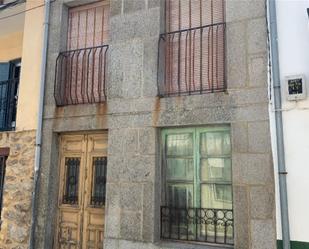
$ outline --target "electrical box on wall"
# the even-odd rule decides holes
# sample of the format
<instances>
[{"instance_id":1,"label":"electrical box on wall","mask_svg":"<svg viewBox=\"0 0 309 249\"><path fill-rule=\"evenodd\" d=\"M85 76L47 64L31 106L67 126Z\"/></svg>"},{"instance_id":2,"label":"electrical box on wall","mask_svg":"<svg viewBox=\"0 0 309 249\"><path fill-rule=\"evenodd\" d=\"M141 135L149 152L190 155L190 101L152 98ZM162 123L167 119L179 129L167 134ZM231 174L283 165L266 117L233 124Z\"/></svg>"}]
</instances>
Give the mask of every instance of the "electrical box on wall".
<instances>
[{"instance_id":1,"label":"electrical box on wall","mask_svg":"<svg viewBox=\"0 0 309 249\"><path fill-rule=\"evenodd\" d=\"M306 98L306 84L304 75L294 75L292 76L286 76L285 79L285 83L287 96L287 100L292 101L302 100Z\"/></svg>"}]
</instances>

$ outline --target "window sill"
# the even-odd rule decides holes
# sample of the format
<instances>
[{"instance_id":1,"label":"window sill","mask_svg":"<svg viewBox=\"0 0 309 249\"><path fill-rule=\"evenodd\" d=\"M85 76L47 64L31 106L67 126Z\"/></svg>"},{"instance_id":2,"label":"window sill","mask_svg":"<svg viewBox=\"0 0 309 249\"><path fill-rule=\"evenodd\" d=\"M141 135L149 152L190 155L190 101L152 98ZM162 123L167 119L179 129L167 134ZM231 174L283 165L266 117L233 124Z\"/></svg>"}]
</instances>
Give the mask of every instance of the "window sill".
<instances>
[{"instance_id":1,"label":"window sill","mask_svg":"<svg viewBox=\"0 0 309 249\"><path fill-rule=\"evenodd\" d=\"M232 249L235 247L232 245L217 244L209 243L203 243L191 241L187 241L171 240L162 240L159 242L159 246L162 248L174 249Z\"/></svg>"}]
</instances>

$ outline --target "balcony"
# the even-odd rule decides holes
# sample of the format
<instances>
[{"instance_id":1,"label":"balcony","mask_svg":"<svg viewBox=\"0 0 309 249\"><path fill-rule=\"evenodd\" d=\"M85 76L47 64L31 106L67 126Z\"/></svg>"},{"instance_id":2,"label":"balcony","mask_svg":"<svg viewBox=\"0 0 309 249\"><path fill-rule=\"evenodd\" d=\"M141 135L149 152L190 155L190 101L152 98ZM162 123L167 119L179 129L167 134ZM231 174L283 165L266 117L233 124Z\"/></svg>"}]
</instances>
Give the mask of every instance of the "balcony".
<instances>
[{"instance_id":1,"label":"balcony","mask_svg":"<svg viewBox=\"0 0 309 249\"><path fill-rule=\"evenodd\" d=\"M60 53L56 61L54 95L57 106L73 105L78 104L85 104L100 103L106 101L106 92L105 88L106 82L106 56L108 48L108 45L104 45L100 46L81 49L72 50Z\"/></svg>"},{"instance_id":2,"label":"balcony","mask_svg":"<svg viewBox=\"0 0 309 249\"><path fill-rule=\"evenodd\" d=\"M4 81L0 81L0 131L7 131L14 130L16 125L16 119L17 101L18 97L17 95L19 80L19 78L14 78L16 79L12 79Z\"/></svg>"},{"instance_id":3,"label":"balcony","mask_svg":"<svg viewBox=\"0 0 309 249\"><path fill-rule=\"evenodd\" d=\"M161 239L171 240L192 241L198 242L222 244L229 245L233 245L234 241L233 235L234 231L233 224L233 210L221 209L192 208L174 208L165 206L161 206Z\"/></svg>"},{"instance_id":4,"label":"balcony","mask_svg":"<svg viewBox=\"0 0 309 249\"><path fill-rule=\"evenodd\" d=\"M209 25L161 34L159 40L159 54L158 95L162 97L200 94L225 91L226 87L225 74L225 23L218 23Z\"/></svg>"}]
</instances>

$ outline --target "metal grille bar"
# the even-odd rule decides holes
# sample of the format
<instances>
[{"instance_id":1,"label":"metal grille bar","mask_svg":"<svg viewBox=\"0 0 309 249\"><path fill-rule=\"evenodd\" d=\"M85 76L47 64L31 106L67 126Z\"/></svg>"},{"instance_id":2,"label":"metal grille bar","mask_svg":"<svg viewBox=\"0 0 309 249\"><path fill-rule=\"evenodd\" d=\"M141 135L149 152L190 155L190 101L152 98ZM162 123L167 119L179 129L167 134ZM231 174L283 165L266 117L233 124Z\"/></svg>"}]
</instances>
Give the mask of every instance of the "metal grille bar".
<instances>
[{"instance_id":1,"label":"metal grille bar","mask_svg":"<svg viewBox=\"0 0 309 249\"><path fill-rule=\"evenodd\" d=\"M16 116L17 106L18 92L19 78L14 78L16 79L12 79L5 81L0 81L0 131L12 130L15 128L16 124Z\"/></svg>"},{"instance_id":2,"label":"metal grille bar","mask_svg":"<svg viewBox=\"0 0 309 249\"><path fill-rule=\"evenodd\" d=\"M106 63L106 54L108 49L108 45L101 46L74 50L60 53L57 59L56 64L54 96L55 96L56 104L59 106L90 103L97 103L105 101L106 97L105 87Z\"/></svg>"},{"instance_id":3,"label":"metal grille bar","mask_svg":"<svg viewBox=\"0 0 309 249\"><path fill-rule=\"evenodd\" d=\"M233 214L233 210L223 209L190 208L177 208L165 206L161 206L161 239L168 239L190 241L205 242L221 244L233 245L234 241Z\"/></svg>"},{"instance_id":4,"label":"metal grille bar","mask_svg":"<svg viewBox=\"0 0 309 249\"><path fill-rule=\"evenodd\" d=\"M3 191L5 175L6 164L7 156L0 156L0 220L1 218L2 209L3 201Z\"/></svg>"}]
</instances>

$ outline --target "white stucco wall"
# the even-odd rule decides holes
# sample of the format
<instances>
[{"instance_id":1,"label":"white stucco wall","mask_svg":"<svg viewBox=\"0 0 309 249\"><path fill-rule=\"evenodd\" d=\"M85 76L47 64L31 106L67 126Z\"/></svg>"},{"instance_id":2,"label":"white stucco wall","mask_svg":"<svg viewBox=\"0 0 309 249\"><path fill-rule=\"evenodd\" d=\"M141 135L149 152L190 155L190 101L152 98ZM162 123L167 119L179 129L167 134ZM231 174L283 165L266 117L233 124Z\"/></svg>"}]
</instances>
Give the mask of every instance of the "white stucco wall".
<instances>
[{"instance_id":1,"label":"white stucco wall","mask_svg":"<svg viewBox=\"0 0 309 249\"><path fill-rule=\"evenodd\" d=\"M307 13L307 8L309 8L309 0L277 0L277 17L280 70L283 106L283 123L286 158L288 194L291 240L309 242L309 230L308 226L309 216L309 154L309 97L305 100L297 102L293 102L287 101L284 85L284 76L301 74L305 75L307 82L307 97L309 94L309 19ZM278 179L277 182L277 229L278 239L281 239L280 213L278 189ZM275 140L274 133L275 129L273 119L274 115L272 104L270 108L272 134L273 138L273 145ZM276 176L278 171L277 166L275 148L274 150L274 157Z\"/></svg>"}]
</instances>

